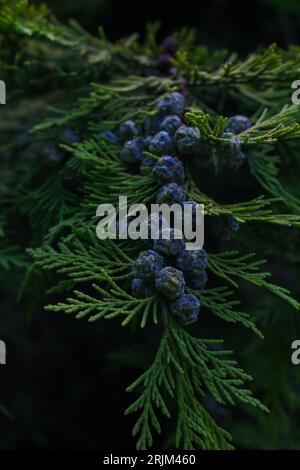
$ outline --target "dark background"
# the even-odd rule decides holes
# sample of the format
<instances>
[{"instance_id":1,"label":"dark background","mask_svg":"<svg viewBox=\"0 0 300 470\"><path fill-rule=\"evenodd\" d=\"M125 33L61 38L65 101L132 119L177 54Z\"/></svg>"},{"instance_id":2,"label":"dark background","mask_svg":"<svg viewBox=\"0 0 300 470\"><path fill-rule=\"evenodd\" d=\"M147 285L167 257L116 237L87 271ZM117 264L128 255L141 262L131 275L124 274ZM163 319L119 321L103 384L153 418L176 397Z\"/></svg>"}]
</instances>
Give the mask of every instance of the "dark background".
<instances>
[{"instance_id":1,"label":"dark background","mask_svg":"<svg viewBox=\"0 0 300 470\"><path fill-rule=\"evenodd\" d=\"M108 323L103 321L92 325L56 314L45 313L41 307L29 320L24 305L9 302L4 307L3 318L4 330L2 337L7 342L8 354L8 365L1 368L1 400L11 413L11 417L0 416L0 449L28 448L37 449L127 449L135 447L130 434L134 418L124 418L123 411L130 403L129 397L124 391L143 369L143 357L146 365L149 359L144 344L153 351L155 347L155 335L134 332L130 329L120 329L118 321ZM160 38L183 26L196 28L199 43L205 45L211 50L226 48L244 54L260 46L276 42L282 47L300 43L300 2L293 0L230 1L222 0L172 2L162 1L70 0L58 1L48 0L47 4L62 21L75 17L89 31L96 33L98 25L103 25L109 39L117 39L137 31L143 37L147 21L161 20ZM157 438L157 446L167 446L172 436L172 425L166 424L164 439Z\"/></svg>"},{"instance_id":2,"label":"dark background","mask_svg":"<svg viewBox=\"0 0 300 470\"><path fill-rule=\"evenodd\" d=\"M235 51L246 52L253 50L258 46L265 45L275 42L283 48L293 43L299 43L300 37L300 5L299 0L252 0L247 2L239 0L217 0L197 1L187 0L183 1L155 0L144 2L133 0L124 1L120 0L90 0L86 2L82 0L63 0L65 1L48 0L47 3L59 18L66 21L70 18L75 18L90 31L96 32L99 24L103 25L109 39L116 39L136 32L142 35L145 30L145 23L159 20L161 23L161 34L165 35L183 26L194 27L197 31L198 41L212 48L228 48ZM42 3L36 0L37 4Z\"/></svg>"}]
</instances>

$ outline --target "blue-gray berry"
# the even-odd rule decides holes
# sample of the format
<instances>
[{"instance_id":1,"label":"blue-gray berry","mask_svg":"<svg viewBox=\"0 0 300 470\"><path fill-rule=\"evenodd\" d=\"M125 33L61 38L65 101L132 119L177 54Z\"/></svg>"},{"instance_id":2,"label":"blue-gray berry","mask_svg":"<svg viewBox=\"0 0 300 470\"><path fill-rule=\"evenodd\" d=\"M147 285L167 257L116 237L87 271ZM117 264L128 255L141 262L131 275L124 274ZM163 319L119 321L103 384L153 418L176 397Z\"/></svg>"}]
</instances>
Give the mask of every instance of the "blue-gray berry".
<instances>
[{"instance_id":1,"label":"blue-gray berry","mask_svg":"<svg viewBox=\"0 0 300 470\"><path fill-rule=\"evenodd\" d=\"M134 137L138 137L142 135L142 130L140 126L133 121L132 120L128 120L120 124L118 131L118 135L121 141L124 142L133 139Z\"/></svg>"},{"instance_id":2,"label":"blue-gray berry","mask_svg":"<svg viewBox=\"0 0 300 470\"><path fill-rule=\"evenodd\" d=\"M165 116L169 114L172 115L183 115L184 113L185 107L185 103L184 98L182 94L178 92L173 92L169 94L169 96L158 101L156 106L159 114L162 116Z\"/></svg>"},{"instance_id":3,"label":"blue-gray berry","mask_svg":"<svg viewBox=\"0 0 300 470\"><path fill-rule=\"evenodd\" d=\"M158 183L163 184L169 183L173 183L183 184L185 179L185 174L183 165L181 161L176 158L169 156L162 156L156 163L153 169L152 174Z\"/></svg>"},{"instance_id":4,"label":"blue-gray berry","mask_svg":"<svg viewBox=\"0 0 300 470\"><path fill-rule=\"evenodd\" d=\"M135 261L132 268L132 272L135 278L141 279L146 281L150 281L154 279L157 273L162 269L164 262L164 258L152 249L141 252Z\"/></svg>"},{"instance_id":5,"label":"blue-gray berry","mask_svg":"<svg viewBox=\"0 0 300 470\"><path fill-rule=\"evenodd\" d=\"M162 54L156 59L155 64L156 68L161 72L164 73L168 73L170 69L172 64L171 63L172 56L170 54L166 53L164 54Z\"/></svg>"},{"instance_id":6,"label":"blue-gray berry","mask_svg":"<svg viewBox=\"0 0 300 470\"><path fill-rule=\"evenodd\" d=\"M75 143L79 142L79 138L77 134L71 129L65 129L63 130L62 130L59 136L59 138L60 142L65 144L67 145L71 145Z\"/></svg>"},{"instance_id":7,"label":"blue-gray berry","mask_svg":"<svg viewBox=\"0 0 300 470\"><path fill-rule=\"evenodd\" d=\"M236 234L239 230L240 226L239 222L231 216L217 216L213 221L213 225L212 225L215 235L222 240L227 241L231 240Z\"/></svg>"},{"instance_id":8,"label":"blue-gray berry","mask_svg":"<svg viewBox=\"0 0 300 470\"><path fill-rule=\"evenodd\" d=\"M187 198L187 194L184 188L176 183L171 183L164 185L158 192L156 198L156 203L161 204L165 203L170 205L175 203L182 204L184 203Z\"/></svg>"},{"instance_id":9,"label":"blue-gray berry","mask_svg":"<svg viewBox=\"0 0 300 470\"><path fill-rule=\"evenodd\" d=\"M224 132L221 137L228 139L227 142L221 142L219 146L221 154L225 162L230 168L234 169L238 169L242 164L245 160L245 154L241 150L241 143L239 138L234 134L230 132Z\"/></svg>"},{"instance_id":10,"label":"blue-gray berry","mask_svg":"<svg viewBox=\"0 0 300 470\"><path fill-rule=\"evenodd\" d=\"M157 133L160 129L161 121L161 117L160 117L156 115L154 116L150 116L146 118L144 122L144 126L145 134L149 136L149 135L153 135Z\"/></svg>"},{"instance_id":11,"label":"blue-gray berry","mask_svg":"<svg viewBox=\"0 0 300 470\"><path fill-rule=\"evenodd\" d=\"M227 159L227 166L233 170L238 170L243 163L245 162L246 158L246 156L244 152L241 151L239 152L230 158Z\"/></svg>"},{"instance_id":12,"label":"blue-gray berry","mask_svg":"<svg viewBox=\"0 0 300 470\"><path fill-rule=\"evenodd\" d=\"M48 163L55 164L62 162L63 158L63 154L59 148L56 144L50 142L43 147L41 151L42 155L47 158L46 159Z\"/></svg>"},{"instance_id":13,"label":"blue-gray berry","mask_svg":"<svg viewBox=\"0 0 300 470\"><path fill-rule=\"evenodd\" d=\"M169 135L174 135L177 130L181 125L182 127L182 122L179 116L175 115L168 115L170 116L166 116L161 123L160 128L160 130L164 130L164 131L168 132Z\"/></svg>"},{"instance_id":14,"label":"blue-gray berry","mask_svg":"<svg viewBox=\"0 0 300 470\"><path fill-rule=\"evenodd\" d=\"M190 287L195 290L203 290L205 287L208 279L206 271L205 270L201 272L200 272L196 278L193 278L189 279L187 283L188 283L189 287Z\"/></svg>"},{"instance_id":15,"label":"blue-gray berry","mask_svg":"<svg viewBox=\"0 0 300 470\"><path fill-rule=\"evenodd\" d=\"M155 285L157 290L163 294L167 298L172 300L177 298L182 295L185 289L185 281L182 272L171 266L167 266L159 271L156 277Z\"/></svg>"},{"instance_id":16,"label":"blue-gray berry","mask_svg":"<svg viewBox=\"0 0 300 470\"><path fill-rule=\"evenodd\" d=\"M132 291L134 296L138 298L146 298L152 296L155 292L154 286L147 283L144 280L140 279L133 279L132 284Z\"/></svg>"},{"instance_id":17,"label":"blue-gray berry","mask_svg":"<svg viewBox=\"0 0 300 470\"><path fill-rule=\"evenodd\" d=\"M170 313L176 318L184 325L188 325L196 321L197 321L199 313L201 306L201 304L197 297L192 294L184 294L173 302L170 307Z\"/></svg>"},{"instance_id":18,"label":"blue-gray berry","mask_svg":"<svg viewBox=\"0 0 300 470\"><path fill-rule=\"evenodd\" d=\"M184 114L185 106L185 102L184 98L182 94L178 92L171 92L169 98L169 106L170 114L176 114L180 115Z\"/></svg>"},{"instance_id":19,"label":"blue-gray berry","mask_svg":"<svg viewBox=\"0 0 300 470\"><path fill-rule=\"evenodd\" d=\"M185 275L189 277L194 278L198 277L201 272L206 268L207 260L207 252L203 249L197 249L195 250L184 250L180 252L177 258L177 267L182 270Z\"/></svg>"},{"instance_id":20,"label":"blue-gray berry","mask_svg":"<svg viewBox=\"0 0 300 470\"><path fill-rule=\"evenodd\" d=\"M237 134L241 133L250 128L252 124L250 119L248 117L241 115L236 115L229 118L226 128L226 131L233 132L231 133Z\"/></svg>"},{"instance_id":21,"label":"blue-gray berry","mask_svg":"<svg viewBox=\"0 0 300 470\"><path fill-rule=\"evenodd\" d=\"M30 138L30 132L29 132L33 127L33 125L31 124L27 124L22 126L20 131L16 134L15 139L15 141L16 145L21 146L29 142Z\"/></svg>"},{"instance_id":22,"label":"blue-gray berry","mask_svg":"<svg viewBox=\"0 0 300 470\"><path fill-rule=\"evenodd\" d=\"M171 136L165 131L159 131L152 139L152 140L149 147L149 151L154 154L159 156L163 155L167 155L171 153L172 153L173 147L173 140Z\"/></svg>"},{"instance_id":23,"label":"blue-gray berry","mask_svg":"<svg viewBox=\"0 0 300 470\"><path fill-rule=\"evenodd\" d=\"M236 155L240 152L241 148L241 143L239 138L234 134L230 132L224 132L221 137L227 139L226 143L225 141L220 143L220 148L222 152L222 155L226 157L231 157Z\"/></svg>"},{"instance_id":24,"label":"blue-gray berry","mask_svg":"<svg viewBox=\"0 0 300 470\"><path fill-rule=\"evenodd\" d=\"M163 43L163 47L165 51L173 55L178 49L180 44L177 38L173 36L168 36L164 39Z\"/></svg>"},{"instance_id":25,"label":"blue-gray berry","mask_svg":"<svg viewBox=\"0 0 300 470\"><path fill-rule=\"evenodd\" d=\"M155 161L150 157L146 156L142 156L144 157L142 158L139 166L139 170L141 175L146 176L150 175L155 165Z\"/></svg>"},{"instance_id":26,"label":"blue-gray berry","mask_svg":"<svg viewBox=\"0 0 300 470\"><path fill-rule=\"evenodd\" d=\"M133 164L139 162L143 159L143 143L142 139L134 139L126 142L120 152L120 159L123 163L128 164Z\"/></svg>"},{"instance_id":27,"label":"blue-gray berry","mask_svg":"<svg viewBox=\"0 0 300 470\"><path fill-rule=\"evenodd\" d=\"M145 137L142 139L143 143L143 148L145 151L149 151L152 140L153 137L149 135L150 136Z\"/></svg>"},{"instance_id":28,"label":"blue-gray berry","mask_svg":"<svg viewBox=\"0 0 300 470\"><path fill-rule=\"evenodd\" d=\"M164 116L168 114L169 114L169 101L167 98L163 98L159 100L156 105L157 110L160 116Z\"/></svg>"},{"instance_id":29,"label":"blue-gray berry","mask_svg":"<svg viewBox=\"0 0 300 470\"><path fill-rule=\"evenodd\" d=\"M179 234L180 238L175 238L175 231L172 227L161 231L158 239L153 241L153 246L154 250L164 256L173 256L177 255L185 248L185 244L182 235L183 234Z\"/></svg>"},{"instance_id":30,"label":"blue-gray berry","mask_svg":"<svg viewBox=\"0 0 300 470\"><path fill-rule=\"evenodd\" d=\"M182 126L175 132L175 142L179 153L184 156L197 155L199 148L200 141L201 137L199 129L195 127Z\"/></svg>"},{"instance_id":31,"label":"blue-gray berry","mask_svg":"<svg viewBox=\"0 0 300 470\"><path fill-rule=\"evenodd\" d=\"M214 149L211 143L202 139L201 139L199 143L197 157L197 163L200 163L200 165L205 166L209 165L212 162L213 158Z\"/></svg>"},{"instance_id":32,"label":"blue-gray berry","mask_svg":"<svg viewBox=\"0 0 300 470\"><path fill-rule=\"evenodd\" d=\"M109 130L103 130L100 135L107 140L118 144L119 140L116 134Z\"/></svg>"}]
</instances>

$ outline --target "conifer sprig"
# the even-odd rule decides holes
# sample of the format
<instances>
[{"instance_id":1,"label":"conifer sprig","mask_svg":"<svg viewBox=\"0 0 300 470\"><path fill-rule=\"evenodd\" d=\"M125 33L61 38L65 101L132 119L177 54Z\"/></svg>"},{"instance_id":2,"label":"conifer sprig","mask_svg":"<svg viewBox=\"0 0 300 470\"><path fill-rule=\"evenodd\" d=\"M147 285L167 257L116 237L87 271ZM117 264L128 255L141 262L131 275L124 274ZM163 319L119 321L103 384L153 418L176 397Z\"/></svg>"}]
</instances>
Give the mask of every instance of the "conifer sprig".
<instances>
[{"instance_id":1,"label":"conifer sprig","mask_svg":"<svg viewBox=\"0 0 300 470\"><path fill-rule=\"evenodd\" d=\"M123 79L117 79L113 81L108 85L96 83L92 83L88 96L82 97L76 102L72 109L67 111L52 107L48 110L53 112L54 117L46 119L35 127L35 131L44 131L54 127L60 127L68 125L72 123L86 122L87 117L91 122L90 127L91 131L99 131L116 127L121 122L127 119L132 118L140 119L149 113L153 112L153 107L155 103L163 93L176 85L176 81L169 78L151 76L147 77L129 76ZM101 124L99 124L99 113L101 116Z\"/></svg>"},{"instance_id":2,"label":"conifer sprig","mask_svg":"<svg viewBox=\"0 0 300 470\"><path fill-rule=\"evenodd\" d=\"M285 187L278 177L280 171L279 166L281 160L279 156L273 154L269 151L265 151L252 151L247 161L251 172L264 189L277 198L278 198L289 208L296 212L299 212L300 202L299 198L289 192Z\"/></svg>"},{"instance_id":3,"label":"conifer sprig","mask_svg":"<svg viewBox=\"0 0 300 470\"><path fill-rule=\"evenodd\" d=\"M300 303L292 297L290 291L282 287L273 284L267 281L266 279L271 276L271 273L263 272L258 269L267 262L265 260L253 261L255 254L252 253L240 256L237 251L230 251L217 254L212 254L209 256L208 265L212 272L230 283L235 287L239 287L234 279L239 278L267 290L281 298L298 310L300 309Z\"/></svg>"},{"instance_id":4,"label":"conifer sprig","mask_svg":"<svg viewBox=\"0 0 300 470\"><path fill-rule=\"evenodd\" d=\"M181 444L186 450L197 448L223 450L232 448L230 435L225 431L217 426L203 406L198 401L208 392L220 403L229 403L233 405L237 399L265 410L267 409L260 402L252 397L249 391L242 388L243 382L252 379L241 370L237 368L235 361L226 358L232 352L211 349L211 345L222 342L217 340L201 340L193 337L184 329L168 317L168 313L165 310L165 331L163 335L154 361L150 368L137 379L127 390L131 392L138 388L143 387L143 391L137 400L126 410L126 414L140 411L140 415L133 429L133 434L138 436L137 447L142 450L152 445L152 427L160 434L161 429L155 408L160 410L166 417L170 418L170 413L166 400L165 395L171 398L177 397L178 409L176 443L178 448Z\"/></svg>"},{"instance_id":5,"label":"conifer sprig","mask_svg":"<svg viewBox=\"0 0 300 470\"><path fill-rule=\"evenodd\" d=\"M258 336L263 337L262 333L260 331L256 326L253 320L250 319L250 315L244 312L239 311L234 308L238 306L242 303L238 300L232 298L233 292L226 287L225 286L212 289L206 289L203 291L192 291L200 300L203 307L207 309L212 313L224 320L230 322L234 323L239 322L248 328L252 329Z\"/></svg>"},{"instance_id":6,"label":"conifer sprig","mask_svg":"<svg viewBox=\"0 0 300 470\"><path fill-rule=\"evenodd\" d=\"M147 299L140 300L130 296L122 289L107 275L104 272L102 276L98 276L99 281L102 281L103 288L95 284L91 285L100 297L95 297L86 294L80 291L73 291L73 298L68 298L66 302L47 306L45 310L56 312L63 312L67 314L74 314L78 320L88 316L90 322L94 322L102 318L107 319L112 319L117 317L121 317L122 322L122 326L126 326L130 322L137 317L140 323L141 328L145 327L150 314L154 323L158 323L157 313L158 307L158 303L154 296Z\"/></svg>"},{"instance_id":7,"label":"conifer sprig","mask_svg":"<svg viewBox=\"0 0 300 470\"><path fill-rule=\"evenodd\" d=\"M253 103L266 104L274 106L278 106L278 102L286 101L291 89L291 84L297 77L297 69L299 68L300 58L299 48L295 47L286 52L281 50L274 44L273 44L261 52L252 54L244 60L239 60L233 55L229 55L225 63L219 65L213 70L204 70L202 64L195 63L194 57L182 49L178 52L174 62L179 71L183 74L192 88L211 87L215 87L217 91L222 89L228 96L232 95L235 99L241 96Z\"/></svg>"},{"instance_id":8,"label":"conifer sprig","mask_svg":"<svg viewBox=\"0 0 300 470\"><path fill-rule=\"evenodd\" d=\"M253 200L231 204L220 204L213 200L212 198L201 192L199 190L192 181L187 183L187 187L192 188L190 193L194 200L204 205L204 210L206 215L214 216L229 215L233 217L241 223L248 222L259 222L275 224L276 225L300 227L300 217L295 214L278 214L270 209L268 208L272 203L281 202L281 197L268 199L263 196L259 196Z\"/></svg>"},{"instance_id":9,"label":"conifer sprig","mask_svg":"<svg viewBox=\"0 0 300 470\"><path fill-rule=\"evenodd\" d=\"M108 202L112 204L118 205L120 195L128 196L128 205L139 203L147 203L154 199L155 192L157 191L157 185L152 178L128 173L125 166L119 159L117 155L116 149L111 148L104 139L99 138L98 141L89 141L77 146L74 150L74 157L82 162L83 168L83 173L86 178L86 184L84 192L85 196L82 205L90 210L94 210L99 204ZM99 181L99 173L102 177Z\"/></svg>"},{"instance_id":10,"label":"conifer sprig","mask_svg":"<svg viewBox=\"0 0 300 470\"><path fill-rule=\"evenodd\" d=\"M242 144L247 145L268 144L272 144L276 143L278 139L300 138L300 124L294 120L299 114L299 109L297 105L286 105L279 111L272 115L265 109L250 128L238 134ZM186 117L192 125L198 127L203 138L214 144L229 141L228 137L223 137L222 134L228 120L223 116L219 116L214 119L207 113L194 111L186 113Z\"/></svg>"}]
</instances>

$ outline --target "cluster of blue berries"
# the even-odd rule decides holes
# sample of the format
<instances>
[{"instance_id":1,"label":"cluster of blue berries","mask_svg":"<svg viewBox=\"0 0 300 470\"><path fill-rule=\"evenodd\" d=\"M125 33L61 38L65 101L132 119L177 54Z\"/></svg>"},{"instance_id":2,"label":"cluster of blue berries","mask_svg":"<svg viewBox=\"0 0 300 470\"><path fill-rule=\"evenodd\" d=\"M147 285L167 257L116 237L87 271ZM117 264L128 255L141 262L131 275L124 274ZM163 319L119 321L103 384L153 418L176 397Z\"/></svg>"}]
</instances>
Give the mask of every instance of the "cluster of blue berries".
<instances>
[{"instance_id":1,"label":"cluster of blue berries","mask_svg":"<svg viewBox=\"0 0 300 470\"><path fill-rule=\"evenodd\" d=\"M194 142L187 142L188 149L185 150L184 138L186 133L188 141L190 129L194 129L200 138L199 131L194 128L191 128L183 124L183 116L185 109L184 96L178 92L173 92L166 98L159 100L156 107L156 114L145 119L143 126L131 120L128 120L120 124L117 135L110 132L103 133L104 137L112 141L119 141L123 146L119 155L121 161L127 165L135 166L139 168L139 172L143 175L147 175L151 174L157 180L159 184L168 183L182 184L184 181L184 172L182 162L176 157L190 153ZM158 160L145 154L145 152L153 154Z\"/></svg>"},{"instance_id":2,"label":"cluster of blue berries","mask_svg":"<svg viewBox=\"0 0 300 470\"><path fill-rule=\"evenodd\" d=\"M202 249L191 251L185 250L183 240L175 238L171 235L169 239L160 238L154 241L153 249L149 249L140 253L133 265L132 271L134 278L132 282L132 290L135 296L139 298L145 298L159 292L168 301L169 311L177 320L186 325L193 323L197 320L201 306L200 302L196 296L187 292L185 288L190 287L195 290L203 290L207 280L206 269L207 257L206 252Z\"/></svg>"},{"instance_id":3,"label":"cluster of blue berries","mask_svg":"<svg viewBox=\"0 0 300 470\"><path fill-rule=\"evenodd\" d=\"M111 141L120 143L124 146L120 152L120 160L127 165L138 167L141 175L151 175L160 183L171 183L182 184L183 176L183 170L179 158L195 157L198 162L204 165L211 163L215 152L220 155L220 162L232 169L238 169L244 162L246 157L241 148L241 141L237 135L251 127L251 121L245 116L237 115L229 118L228 123L222 135L223 140L216 146L203 139L198 128L186 125L184 121L185 101L182 93L173 92L166 98L161 99L157 102L155 115L146 118L142 126L130 119L120 124L117 135L109 131L105 131L101 134ZM159 157L158 161L144 154L147 152Z\"/></svg>"},{"instance_id":4,"label":"cluster of blue berries","mask_svg":"<svg viewBox=\"0 0 300 470\"><path fill-rule=\"evenodd\" d=\"M151 174L157 183L161 186L156 195L156 202L160 204L165 203L169 205L175 203L196 205L195 201L187 201L187 194L183 186L185 179L184 166L178 156L192 155L200 141L200 134L198 129L186 126L183 122L183 116L185 109L184 97L181 93L173 92L168 97L158 101L156 115L146 119L142 127L130 119L119 126L117 139L124 144L120 154L120 160L129 165L139 165L140 174ZM196 296L185 291L187 287L197 290L204 289L207 278L205 271L206 263L206 254L204 250L186 251L183 239L175 236L174 228L162 228L167 226L160 218L159 225L158 238L153 240L153 248L140 253L135 262L132 269L134 278L132 282L132 291L137 298L146 298L158 292L164 296L168 303L170 313L184 324L189 324L197 320L200 308L200 303ZM156 159L144 155L145 150L157 157ZM149 222L149 233L152 228Z\"/></svg>"},{"instance_id":5,"label":"cluster of blue berries","mask_svg":"<svg viewBox=\"0 0 300 470\"><path fill-rule=\"evenodd\" d=\"M120 155L121 161L128 165L138 165L140 173L144 175L151 174L157 183L161 186L157 193L156 200L158 204L191 203L196 205L195 201L187 201L187 195L183 186L185 179L184 166L178 156L192 154L200 140L200 132L195 128L191 128L183 124L183 116L185 109L184 97L181 93L173 92L166 98L159 100L157 104L157 113L153 116L146 118L143 127L131 120L123 122L119 127L117 136L106 132L105 137L115 142L119 140L123 145ZM205 271L206 261L206 253L202 250L191 252L185 250L185 245L182 238L177 238L173 228L164 228L161 219L158 238L153 240L153 248L140 253L135 262L132 270L134 278L132 282L132 291L137 298L146 298L157 292L163 295L168 302L170 313L183 323L188 324L197 320L201 304L195 295L186 292L186 287L190 287L196 290L203 289L207 279ZM159 158L156 159L144 155L145 150ZM162 230L168 230L168 234L163 235ZM149 222L149 232L153 229Z\"/></svg>"},{"instance_id":6,"label":"cluster of blue berries","mask_svg":"<svg viewBox=\"0 0 300 470\"><path fill-rule=\"evenodd\" d=\"M165 98L158 100L156 107L156 114L147 118L142 125L130 120L122 122L116 135L108 130L103 133L104 137L113 142L120 142L123 146L119 155L122 162L128 165L137 167L142 175L151 175L160 186L156 196L156 203L171 205L175 203L192 205L192 216L196 217L196 201L188 201L188 196L184 187L185 173L181 158L193 156L205 159L210 158L213 151L209 142L202 140L200 132L198 128L186 125L184 121L185 101L183 95L178 92L172 92ZM207 256L204 249L187 251L183 239L176 237L173 228L165 229L170 231L167 237L163 236L161 227L159 237L153 241L152 249L141 252L135 261L132 272L134 277L132 284L132 291L137 298L146 298L157 292L163 295L168 302L170 313L184 324L189 324L197 320L201 305L197 297L188 293L185 289L204 290L207 280L206 268ZM236 135L251 126L250 120L242 116L233 116L229 120L223 136L227 140L220 144L223 160L233 168L238 168L245 158L241 148L240 140ZM226 221L220 220L222 234L226 239L230 239L230 235L238 230L238 222L232 219ZM155 158L145 154L145 152L152 154Z\"/></svg>"},{"instance_id":7,"label":"cluster of blue berries","mask_svg":"<svg viewBox=\"0 0 300 470\"><path fill-rule=\"evenodd\" d=\"M241 115L233 115L235 116L230 117L227 124L226 129L226 130L235 134L239 134L245 131L251 127L252 125L251 121L248 117Z\"/></svg>"},{"instance_id":8,"label":"cluster of blue berries","mask_svg":"<svg viewBox=\"0 0 300 470\"><path fill-rule=\"evenodd\" d=\"M155 115L147 117L142 126L132 120L127 120L120 125L116 136L111 132L105 131L102 135L111 141L117 142L118 140L123 146L119 155L121 161L127 165L135 166L139 168L139 172L143 175L147 175L152 174L159 184L168 183L183 184L184 180L184 173L183 166L179 158L191 155L197 155L199 149L201 138L199 130L194 127L190 127L184 124L185 101L183 95L178 92L172 92L168 97L161 99L157 102ZM146 152L153 154L158 160L144 154Z\"/></svg>"},{"instance_id":9,"label":"cluster of blue berries","mask_svg":"<svg viewBox=\"0 0 300 470\"><path fill-rule=\"evenodd\" d=\"M46 159L48 163L53 164L57 164L61 163L64 159L66 154L59 146L60 144L71 145L75 144L75 143L79 142L79 138L77 134L71 129L66 128L61 131L58 137L56 142L47 142L43 147L41 153Z\"/></svg>"}]
</instances>

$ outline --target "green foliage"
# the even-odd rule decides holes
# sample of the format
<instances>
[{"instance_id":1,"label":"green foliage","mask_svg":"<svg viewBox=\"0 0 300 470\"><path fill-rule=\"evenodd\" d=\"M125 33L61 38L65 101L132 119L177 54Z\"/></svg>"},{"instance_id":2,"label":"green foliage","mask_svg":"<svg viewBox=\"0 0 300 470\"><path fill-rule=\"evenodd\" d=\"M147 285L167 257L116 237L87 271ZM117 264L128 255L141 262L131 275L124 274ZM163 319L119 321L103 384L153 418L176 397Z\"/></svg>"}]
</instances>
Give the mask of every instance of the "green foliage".
<instances>
[{"instance_id":1,"label":"green foliage","mask_svg":"<svg viewBox=\"0 0 300 470\"><path fill-rule=\"evenodd\" d=\"M205 209L205 214L210 216L227 215L233 216L237 220L242 223L247 222L260 222L299 227L300 219L298 215L292 214L279 214L275 213L271 210L266 208L272 204L281 200L281 198L273 199L265 199L264 196L260 196L250 201L239 203L221 205L208 196L200 192L193 181L191 181L186 185L191 188L190 194L194 200L201 204L204 204Z\"/></svg>"},{"instance_id":2,"label":"green foliage","mask_svg":"<svg viewBox=\"0 0 300 470\"><path fill-rule=\"evenodd\" d=\"M187 79L191 87L199 87L204 86L214 88L217 93L221 91L228 97L232 96L235 100L241 98L247 103L253 103L253 104L278 106L281 101L285 103L291 88L291 84L297 77L297 69L299 66L300 57L298 48L293 48L288 52L279 50L275 44L260 52L252 54L244 60L238 60L233 56L229 56L226 61L213 70L209 71L203 70L202 64L198 64L192 54L188 54L184 51L178 51L175 64L179 70Z\"/></svg>"},{"instance_id":3,"label":"green foliage","mask_svg":"<svg viewBox=\"0 0 300 470\"><path fill-rule=\"evenodd\" d=\"M280 171L279 166L281 160L279 156L270 154L270 151L262 152L253 151L249 157L248 162L252 175L254 176L264 189L274 196L280 199L286 206L294 211L299 212L299 198L292 194L283 186L278 177Z\"/></svg>"},{"instance_id":4,"label":"green foliage","mask_svg":"<svg viewBox=\"0 0 300 470\"><path fill-rule=\"evenodd\" d=\"M208 391L220 403L227 403L234 405L236 400L267 410L259 401L253 398L248 390L241 388L244 382L251 379L245 372L236 367L236 362L226 358L232 352L221 350L215 351L210 349L210 345L223 343L217 340L202 340L193 337L179 325L170 319L166 308L164 308L165 322L165 331L153 363L148 370L126 389L131 392L142 385L143 391L139 398L126 410L126 414L142 411L133 429L133 435L138 435L137 449L145 449L152 445L152 439L151 426L160 434L161 429L155 408L159 409L169 419L170 414L163 395L163 391L173 399L176 395L178 410L176 440L176 446L191 450L195 448L221 450L232 449L230 435L216 425L199 401Z\"/></svg>"},{"instance_id":5,"label":"green foliage","mask_svg":"<svg viewBox=\"0 0 300 470\"><path fill-rule=\"evenodd\" d=\"M292 298L289 291L286 289L275 285L266 281L267 276L268 278L272 274L265 272L260 272L259 269L261 265L265 263L265 260L257 261L252 261L254 254L251 254L240 256L238 252L232 251L234 252L226 252L219 254L210 255L209 260L209 268L217 275L225 279L236 287L239 285L232 279L236 277L240 278L255 285L263 288L280 297L289 303L299 311L300 307L299 302Z\"/></svg>"},{"instance_id":6,"label":"green foliage","mask_svg":"<svg viewBox=\"0 0 300 470\"><path fill-rule=\"evenodd\" d=\"M294 120L299 114L299 110L297 105L285 105L280 111L268 116L268 109L264 109L253 125L248 129L238 135L241 141L244 145L273 144L279 139L300 138L300 125ZM187 113L186 116L191 124L199 128L201 134L205 140L210 140L215 144L228 141L229 140L221 136L226 124L227 119L221 116L214 119L215 123L213 127L210 123L212 119L210 115L202 113Z\"/></svg>"}]
</instances>

